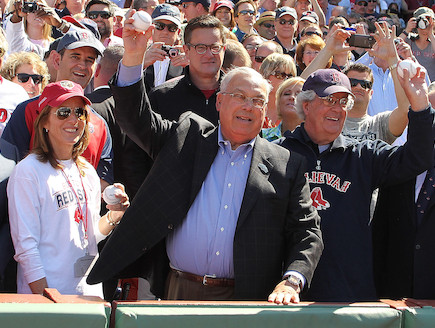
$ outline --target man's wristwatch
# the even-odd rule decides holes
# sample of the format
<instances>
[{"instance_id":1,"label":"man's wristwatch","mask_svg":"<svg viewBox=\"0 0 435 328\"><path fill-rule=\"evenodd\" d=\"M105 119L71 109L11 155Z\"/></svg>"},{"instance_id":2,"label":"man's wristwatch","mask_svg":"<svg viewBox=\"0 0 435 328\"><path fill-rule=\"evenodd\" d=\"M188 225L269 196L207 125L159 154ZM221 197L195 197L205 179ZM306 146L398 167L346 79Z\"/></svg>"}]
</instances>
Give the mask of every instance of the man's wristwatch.
<instances>
[{"instance_id":1,"label":"man's wristwatch","mask_svg":"<svg viewBox=\"0 0 435 328\"><path fill-rule=\"evenodd\" d=\"M294 275L290 274L287 278L287 282L293 286L297 288L294 289L300 288L301 289L302 282L300 278Z\"/></svg>"}]
</instances>

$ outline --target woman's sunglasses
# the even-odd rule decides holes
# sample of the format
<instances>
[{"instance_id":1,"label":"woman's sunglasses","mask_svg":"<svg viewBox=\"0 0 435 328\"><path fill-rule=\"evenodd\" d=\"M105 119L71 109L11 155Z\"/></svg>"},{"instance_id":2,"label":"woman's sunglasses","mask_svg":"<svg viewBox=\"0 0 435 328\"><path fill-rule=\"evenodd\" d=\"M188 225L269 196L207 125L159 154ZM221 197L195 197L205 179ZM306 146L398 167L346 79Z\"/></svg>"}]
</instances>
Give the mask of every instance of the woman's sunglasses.
<instances>
[{"instance_id":1,"label":"woman's sunglasses","mask_svg":"<svg viewBox=\"0 0 435 328\"><path fill-rule=\"evenodd\" d=\"M27 83L30 77L31 78L32 78L34 84L36 85L41 83L43 79L43 76L38 74L31 74L23 73L19 73L16 75L19 82L22 83Z\"/></svg>"},{"instance_id":2,"label":"woman's sunglasses","mask_svg":"<svg viewBox=\"0 0 435 328\"><path fill-rule=\"evenodd\" d=\"M88 113L86 109L81 107L74 108L64 107L59 107L54 114L56 115L59 120L64 120L68 118L71 114L73 112L78 120L84 121L87 119Z\"/></svg>"}]
</instances>

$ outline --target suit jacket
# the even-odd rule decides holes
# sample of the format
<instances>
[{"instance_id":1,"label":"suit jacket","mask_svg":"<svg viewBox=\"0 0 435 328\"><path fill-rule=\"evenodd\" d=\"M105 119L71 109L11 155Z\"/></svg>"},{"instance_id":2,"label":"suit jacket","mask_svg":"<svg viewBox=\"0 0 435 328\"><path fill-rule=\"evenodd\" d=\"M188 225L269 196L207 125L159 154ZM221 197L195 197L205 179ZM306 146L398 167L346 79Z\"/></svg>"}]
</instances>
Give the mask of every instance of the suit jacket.
<instances>
[{"instance_id":1,"label":"suit jacket","mask_svg":"<svg viewBox=\"0 0 435 328\"><path fill-rule=\"evenodd\" d=\"M431 199L426 209L421 223L417 225L415 198L415 178L404 183L390 188L381 189L379 196L372 226L373 236L374 264L375 281L379 297L399 299L405 297L410 297L420 299L435 299L435 237L435 196Z\"/></svg>"},{"instance_id":2,"label":"suit jacket","mask_svg":"<svg viewBox=\"0 0 435 328\"><path fill-rule=\"evenodd\" d=\"M213 124L195 114L188 112L182 115L178 122L164 120L150 109L143 82L139 82L133 85L121 88L112 86L117 106L115 110L117 121L130 137L154 159L154 164L146 180L137 193L135 200L125 214L120 224L109 239L88 278L88 283L96 283L118 274L122 276L139 274L149 279L152 292L157 296L162 296L168 265L165 253L165 237L184 220L188 211L201 187L218 150L217 140L218 130ZM233 255L235 277L235 299L265 299L281 279L284 271L295 270L304 275L309 284L323 247L319 225L319 216L312 206L308 184L304 176L305 170L302 157L258 137L254 147L250 171L236 227ZM134 262L133 270L123 270Z\"/></svg>"},{"instance_id":3,"label":"suit jacket","mask_svg":"<svg viewBox=\"0 0 435 328\"><path fill-rule=\"evenodd\" d=\"M146 89L147 92L154 88L154 83L155 79L154 72L154 67L155 66L151 65L145 69L144 73L144 77ZM177 66L173 66L171 62L169 62L169 64L165 80L167 81L175 77L181 76L183 74L184 68L185 67Z\"/></svg>"}]
</instances>

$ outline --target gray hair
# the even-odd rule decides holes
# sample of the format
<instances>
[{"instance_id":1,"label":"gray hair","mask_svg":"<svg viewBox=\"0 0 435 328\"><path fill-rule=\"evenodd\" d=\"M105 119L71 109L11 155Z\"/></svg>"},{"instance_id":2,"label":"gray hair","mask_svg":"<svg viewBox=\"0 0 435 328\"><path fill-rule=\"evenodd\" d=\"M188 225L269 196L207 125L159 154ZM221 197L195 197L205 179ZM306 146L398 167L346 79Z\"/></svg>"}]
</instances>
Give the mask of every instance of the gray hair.
<instances>
[{"instance_id":1,"label":"gray hair","mask_svg":"<svg viewBox=\"0 0 435 328\"><path fill-rule=\"evenodd\" d=\"M248 75L251 81L255 82L259 85L264 85L266 90L266 100L268 99L270 91L272 90L272 86L267 80L262 77L262 75L253 69L248 67L237 67L232 69L225 74L221 81L220 88L220 92L227 92L228 86L231 82L234 77L240 75Z\"/></svg>"},{"instance_id":2,"label":"gray hair","mask_svg":"<svg viewBox=\"0 0 435 328\"><path fill-rule=\"evenodd\" d=\"M305 114L303 108L303 103L308 102L310 102L314 100L316 96L316 93L312 90L305 90L307 91L302 91L297 95L295 103L296 111L299 116L305 120Z\"/></svg>"}]
</instances>

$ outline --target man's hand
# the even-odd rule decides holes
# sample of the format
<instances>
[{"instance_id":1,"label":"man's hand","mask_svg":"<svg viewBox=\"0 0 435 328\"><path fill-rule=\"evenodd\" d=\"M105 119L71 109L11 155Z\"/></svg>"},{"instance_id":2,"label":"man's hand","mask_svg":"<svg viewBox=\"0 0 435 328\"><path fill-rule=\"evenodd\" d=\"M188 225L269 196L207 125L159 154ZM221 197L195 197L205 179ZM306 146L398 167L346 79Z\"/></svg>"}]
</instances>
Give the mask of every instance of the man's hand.
<instances>
[{"instance_id":1,"label":"man's hand","mask_svg":"<svg viewBox=\"0 0 435 328\"><path fill-rule=\"evenodd\" d=\"M299 296L300 290L299 286L296 290L295 286L291 285L287 280L283 280L275 287L274 291L270 294L268 298L268 302L273 302L279 304L284 304L286 305L292 303L299 303L300 299Z\"/></svg>"},{"instance_id":2,"label":"man's hand","mask_svg":"<svg viewBox=\"0 0 435 328\"><path fill-rule=\"evenodd\" d=\"M163 49L162 51L162 47L164 44L164 42L154 42L146 51L144 61L144 68L145 68L152 65L157 61L162 61L165 59L166 53Z\"/></svg>"},{"instance_id":3,"label":"man's hand","mask_svg":"<svg viewBox=\"0 0 435 328\"><path fill-rule=\"evenodd\" d=\"M326 44L324 49L332 55L334 55L343 52L350 51L355 49L354 47L350 47L346 45L346 40L353 34L356 32L342 29L341 25L335 24L331 29L326 40Z\"/></svg>"},{"instance_id":4,"label":"man's hand","mask_svg":"<svg viewBox=\"0 0 435 328\"><path fill-rule=\"evenodd\" d=\"M410 78L408 70L404 69L403 72L403 78L398 75L398 79L410 103L412 111L421 111L429 106L428 93L427 85L425 79L426 73L422 66L418 66L416 75L411 79Z\"/></svg>"},{"instance_id":5,"label":"man's hand","mask_svg":"<svg viewBox=\"0 0 435 328\"><path fill-rule=\"evenodd\" d=\"M391 32L386 22L382 22L380 23L375 23L376 28L377 32L374 37L377 41L373 48L368 50L370 56L385 60L389 66L393 65L397 63L399 59L394 41L396 33L396 27L397 26L393 25Z\"/></svg>"},{"instance_id":6,"label":"man's hand","mask_svg":"<svg viewBox=\"0 0 435 328\"><path fill-rule=\"evenodd\" d=\"M136 11L132 8L126 15L125 25L124 25L122 38L123 38L125 52L122 61L123 65L128 66L133 66L142 65L142 64L147 47L149 38L151 37L154 27L152 23L147 31L138 32L132 24L134 20L132 17Z\"/></svg>"}]
</instances>

